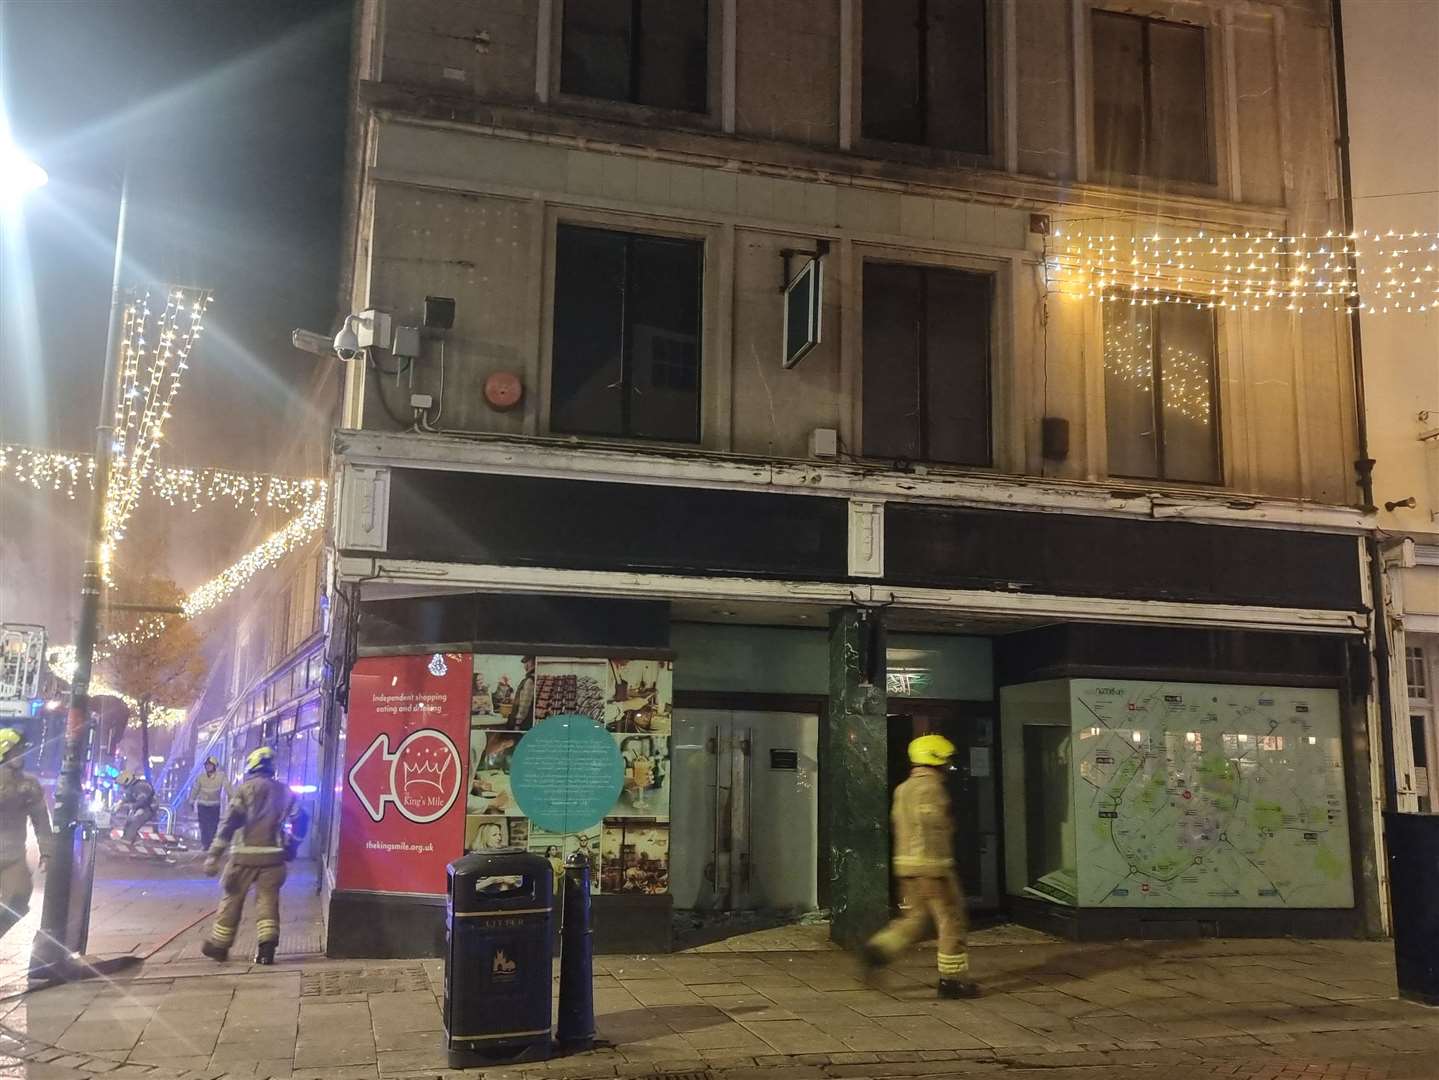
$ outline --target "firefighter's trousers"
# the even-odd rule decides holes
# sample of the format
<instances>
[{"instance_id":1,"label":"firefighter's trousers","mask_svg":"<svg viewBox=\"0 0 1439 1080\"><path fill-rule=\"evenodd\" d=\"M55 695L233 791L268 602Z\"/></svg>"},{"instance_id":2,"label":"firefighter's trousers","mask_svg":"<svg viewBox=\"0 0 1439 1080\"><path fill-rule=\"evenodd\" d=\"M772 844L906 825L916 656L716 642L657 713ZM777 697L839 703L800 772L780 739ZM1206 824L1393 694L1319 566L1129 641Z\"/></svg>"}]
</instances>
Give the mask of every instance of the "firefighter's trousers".
<instances>
[{"instance_id":1,"label":"firefighter's trousers","mask_svg":"<svg viewBox=\"0 0 1439 1080\"><path fill-rule=\"evenodd\" d=\"M4 934L29 911L29 903L33 888L33 877L26 861L23 857L0 866L0 935Z\"/></svg>"},{"instance_id":2,"label":"firefighter's trousers","mask_svg":"<svg viewBox=\"0 0 1439 1080\"><path fill-rule=\"evenodd\" d=\"M957 875L952 872L944 877L913 877L900 879L904 911L872 939L870 945L887 961L894 959L899 953L936 932L938 937L938 967L940 980L964 978L968 971L968 957L965 942L967 927L965 901Z\"/></svg>"},{"instance_id":3,"label":"firefighter's trousers","mask_svg":"<svg viewBox=\"0 0 1439 1080\"><path fill-rule=\"evenodd\" d=\"M232 859L226 868L221 880L223 895L210 935L211 943L228 950L235 940L247 893L253 887L256 893L257 943L276 942L279 938L279 894L286 877L286 868L283 863L262 866L238 865Z\"/></svg>"}]
</instances>

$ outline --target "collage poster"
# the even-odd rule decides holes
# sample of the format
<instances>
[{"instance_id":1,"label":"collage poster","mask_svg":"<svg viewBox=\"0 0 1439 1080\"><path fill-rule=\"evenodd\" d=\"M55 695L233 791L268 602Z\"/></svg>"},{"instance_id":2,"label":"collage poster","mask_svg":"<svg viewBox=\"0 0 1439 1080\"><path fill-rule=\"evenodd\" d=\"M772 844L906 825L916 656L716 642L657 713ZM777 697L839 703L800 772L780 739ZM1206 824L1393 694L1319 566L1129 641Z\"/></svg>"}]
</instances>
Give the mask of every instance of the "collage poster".
<instances>
[{"instance_id":1,"label":"collage poster","mask_svg":"<svg viewBox=\"0 0 1439 1080\"><path fill-rule=\"evenodd\" d=\"M670 751L673 705L673 661L653 659L555 658L512 655L475 654L471 674L469 749L470 774L466 791L465 851L521 848L547 857L562 876L565 857L580 851L590 860L592 892L667 892L669 876ZM584 833L561 835L531 826L514 798L510 778L514 752L526 733L547 717L567 714L589 716L612 734L624 763L624 780L619 799L601 824Z\"/></svg>"}]
</instances>

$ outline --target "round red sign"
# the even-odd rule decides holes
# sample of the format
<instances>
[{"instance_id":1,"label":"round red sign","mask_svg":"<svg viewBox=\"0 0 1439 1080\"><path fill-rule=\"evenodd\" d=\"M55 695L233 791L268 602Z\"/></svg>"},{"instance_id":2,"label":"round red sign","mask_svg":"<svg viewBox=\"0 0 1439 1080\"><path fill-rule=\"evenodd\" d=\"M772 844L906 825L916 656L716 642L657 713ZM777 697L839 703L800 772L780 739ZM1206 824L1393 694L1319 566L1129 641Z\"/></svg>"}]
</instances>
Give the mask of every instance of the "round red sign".
<instances>
[{"instance_id":1,"label":"round red sign","mask_svg":"<svg viewBox=\"0 0 1439 1080\"><path fill-rule=\"evenodd\" d=\"M423 729L412 733L399 745L391 764L391 789L398 808L405 817L416 823L428 823L442 817L453 805L462 787L461 756L453 741L445 733L432 729Z\"/></svg>"}]
</instances>

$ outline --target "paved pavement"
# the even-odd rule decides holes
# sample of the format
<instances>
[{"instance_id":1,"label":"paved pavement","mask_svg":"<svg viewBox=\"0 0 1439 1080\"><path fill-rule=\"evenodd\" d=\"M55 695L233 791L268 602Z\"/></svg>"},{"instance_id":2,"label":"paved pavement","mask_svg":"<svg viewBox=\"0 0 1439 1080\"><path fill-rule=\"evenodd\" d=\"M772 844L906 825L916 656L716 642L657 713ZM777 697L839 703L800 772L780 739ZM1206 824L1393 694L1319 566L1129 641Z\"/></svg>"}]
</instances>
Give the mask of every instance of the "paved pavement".
<instances>
[{"instance_id":1,"label":"paved pavement","mask_svg":"<svg viewBox=\"0 0 1439 1080\"><path fill-rule=\"evenodd\" d=\"M932 953L917 949L871 987L859 981L850 958L828 946L823 925L743 932L668 956L596 958L595 993L602 1046L588 1053L537 1065L448 1074L437 1007L442 971L438 961L330 961L307 953L319 943L312 879L299 872L285 890L286 936L275 968L252 967L239 947L224 967L197 956L204 923L174 935L213 902L214 884L192 868L164 868L148 879L107 867L97 891L96 927L109 945L136 944L152 953L142 968L112 982L96 980L0 1000L0 1077L54 1078L98 1075L153 1080L277 1077L292 1080L376 1080L463 1075L491 1080L648 1076L685 1080L811 1080L895 1077L1002 1077L1006 1080L1190 1080L1227 1076L1253 1080L1436 1080L1439 1076L1439 1013L1395 999L1390 946L1366 942L1215 941L1073 946L1015 927L976 934L973 969L987 991L978 1001L940 1002L932 995Z\"/></svg>"}]
</instances>

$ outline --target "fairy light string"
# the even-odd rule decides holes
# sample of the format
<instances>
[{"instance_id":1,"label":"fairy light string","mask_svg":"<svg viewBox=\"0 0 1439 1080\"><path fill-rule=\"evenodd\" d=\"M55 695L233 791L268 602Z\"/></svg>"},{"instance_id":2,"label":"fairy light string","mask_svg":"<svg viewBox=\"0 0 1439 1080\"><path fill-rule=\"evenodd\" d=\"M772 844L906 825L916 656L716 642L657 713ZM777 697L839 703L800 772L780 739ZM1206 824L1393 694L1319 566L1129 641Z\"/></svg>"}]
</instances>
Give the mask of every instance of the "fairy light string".
<instances>
[{"instance_id":1,"label":"fairy light string","mask_svg":"<svg viewBox=\"0 0 1439 1080\"><path fill-rule=\"evenodd\" d=\"M142 494L194 512L220 504L257 514L270 509L283 513L298 513L327 488L324 478L304 478L206 468L152 465L141 485ZM41 450L16 444L0 443L0 477L43 491L60 492L72 501L83 487L93 488L95 464L92 456Z\"/></svg>"},{"instance_id":2,"label":"fairy light string","mask_svg":"<svg viewBox=\"0 0 1439 1080\"><path fill-rule=\"evenodd\" d=\"M1165 303L1216 309L1260 311L1279 309L1300 313L1307 311L1427 315L1439 310L1439 231L1367 231L1288 235L1263 231L1229 232L1198 231L1179 235L1122 230L1111 220L1071 221L1045 240L1045 275L1048 292L1137 306Z\"/></svg>"}]
</instances>

